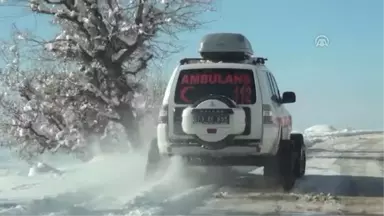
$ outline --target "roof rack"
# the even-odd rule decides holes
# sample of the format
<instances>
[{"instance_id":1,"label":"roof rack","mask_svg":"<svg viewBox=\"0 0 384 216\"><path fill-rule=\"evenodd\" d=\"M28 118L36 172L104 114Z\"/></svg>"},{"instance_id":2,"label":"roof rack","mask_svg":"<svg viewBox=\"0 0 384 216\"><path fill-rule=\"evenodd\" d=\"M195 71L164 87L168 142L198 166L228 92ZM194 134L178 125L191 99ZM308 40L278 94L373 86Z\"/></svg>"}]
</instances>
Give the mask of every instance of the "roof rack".
<instances>
[{"instance_id":1,"label":"roof rack","mask_svg":"<svg viewBox=\"0 0 384 216\"><path fill-rule=\"evenodd\" d=\"M210 60L202 58L184 58L180 60L180 65L191 64L208 63L224 63L222 62L210 61ZM249 64L256 65L260 64L264 65L265 63L268 59L263 57L251 57L251 58L237 63Z\"/></svg>"}]
</instances>

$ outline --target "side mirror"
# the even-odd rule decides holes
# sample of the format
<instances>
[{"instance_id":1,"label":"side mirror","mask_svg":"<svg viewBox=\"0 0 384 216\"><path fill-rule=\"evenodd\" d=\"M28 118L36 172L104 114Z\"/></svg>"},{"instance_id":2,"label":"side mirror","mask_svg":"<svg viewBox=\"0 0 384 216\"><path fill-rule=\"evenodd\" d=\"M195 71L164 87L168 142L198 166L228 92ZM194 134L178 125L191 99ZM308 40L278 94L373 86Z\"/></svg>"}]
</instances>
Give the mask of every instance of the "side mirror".
<instances>
[{"instance_id":1,"label":"side mirror","mask_svg":"<svg viewBox=\"0 0 384 216\"><path fill-rule=\"evenodd\" d=\"M289 103L295 103L296 101L296 96L294 92L287 91L289 92L285 92L283 93L281 102L282 104Z\"/></svg>"}]
</instances>

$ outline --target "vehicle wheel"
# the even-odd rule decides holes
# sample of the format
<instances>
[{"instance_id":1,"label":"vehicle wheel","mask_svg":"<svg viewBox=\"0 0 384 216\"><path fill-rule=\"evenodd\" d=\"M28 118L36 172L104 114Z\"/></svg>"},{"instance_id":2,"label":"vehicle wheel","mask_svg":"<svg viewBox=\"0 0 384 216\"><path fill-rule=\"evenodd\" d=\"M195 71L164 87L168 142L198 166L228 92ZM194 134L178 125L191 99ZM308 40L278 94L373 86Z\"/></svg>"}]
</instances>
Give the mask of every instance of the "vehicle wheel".
<instances>
[{"instance_id":1,"label":"vehicle wheel","mask_svg":"<svg viewBox=\"0 0 384 216\"><path fill-rule=\"evenodd\" d=\"M166 169L168 160L169 159L165 157L160 154L157 143L157 139L156 138L151 141L148 152L146 168L145 169L145 178L148 179L153 177L158 174L163 168Z\"/></svg>"},{"instance_id":2,"label":"vehicle wheel","mask_svg":"<svg viewBox=\"0 0 384 216\"><path fill-rule=\"evenodd\" d=\"M306 152L304 150L302 157L302 158L300 161L301 166L300 164L301 169L298 176L299 176L299 178L303 177L305 175L306 167Z\"/></svg>"},{"instance_id":3,"label":"vehicle wheel","mask_svg":"<svg viewBox=\"0 0 384 216\"><path fill-rule=\"evenodd\" d=\"M294 174L294 170L295 160L296 156L294 148L294 143L290 140L281 140L280 143L278 152L276 156L269 159L266 163L264 167L264 177L271 177L276 180L277 180L279 184L283 187L284 191L290 191L293 187L297 178Z\"/></svg>"},{"instance_id":4,"label":"vehicle wheel","mask_svg":"<svg viewBox=\"0 0 384 216\"><path fill-rule=\"evenodd\" d=\"M294 173L297 178L300 178L304 176L306 167L306 155L305 148L304 139L302 134L291 134L291 140L294 141L295 148L297 155L297 157L295 161Z\"/></svg>"},{"instance_id":5,"label":"vehicle wheel","mask_svg":"<svg viewBox=\"0 0 384 216\"><path fill-rule=\"evenodd\" d=\"M296 156L294 148L294 143L290 140L284 140L286 141L281 141L281 142L278 154L280 169L280 183L285 191L290 191L294 186L296 179L296 177L294 173L294 167L296 159L297 156Z\"/></svg>"}]
</instances>

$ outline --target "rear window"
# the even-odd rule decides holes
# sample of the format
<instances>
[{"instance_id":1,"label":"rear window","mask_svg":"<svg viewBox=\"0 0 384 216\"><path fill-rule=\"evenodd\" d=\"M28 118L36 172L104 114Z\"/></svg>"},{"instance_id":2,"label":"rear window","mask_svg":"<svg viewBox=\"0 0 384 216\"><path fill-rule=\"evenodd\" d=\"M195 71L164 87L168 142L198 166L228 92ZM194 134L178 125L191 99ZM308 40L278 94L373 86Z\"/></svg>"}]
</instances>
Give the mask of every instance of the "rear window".
<instances>
[{"instance_id":1,"label":"rear window","mask_svg":"<svg viewBox=\"0 0 384 216\"><path fill-rule=\"evenodd\" d=\"M180 71L180 74L178 78L175 95L175 103L180 104L191 104L200 99L211 94L218 95L222 95L230 98L238 104L254 104L256 101L256 93L253 72L252 70L242 69L231 69L216 68L212 69L192 69Z\"/></svg>"}]
</instances>

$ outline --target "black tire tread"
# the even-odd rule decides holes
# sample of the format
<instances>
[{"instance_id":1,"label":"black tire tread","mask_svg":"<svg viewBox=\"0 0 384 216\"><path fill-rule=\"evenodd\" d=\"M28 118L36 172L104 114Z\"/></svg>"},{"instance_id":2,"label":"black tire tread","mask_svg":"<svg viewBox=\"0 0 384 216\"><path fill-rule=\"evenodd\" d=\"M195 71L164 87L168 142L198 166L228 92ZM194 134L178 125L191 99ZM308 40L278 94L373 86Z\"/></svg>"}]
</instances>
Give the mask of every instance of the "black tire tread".
<instances>
[{"instance_id":1,"label":"black tire tread","mask_svg":"<svg viewBox=\"0 0 384 216\"><path fill-rule=\"evenodd\" d=\"M298 155L297 156L297 157L294 168L294 173L297 178L300 178L304 176L305 174L305 167L306 161L304 161L304 169L301 169L301 156L302 148L304 148L305 147L304 138L302 134L293 133L292 135L291 133L291 140L294 141L295 145L295 150ZM304 151L304 160L306 160L306 156Z\"/></svg>"},{"instance_id":2,"label":"black tire tread","mask_svg":"<svg viewBox=\"0 0 384 216\"><path fill-rule=\"evenodd\" d=\"M279 150L279 155L280 161L279 159L280 171L280 183L285 191L287 192L291 190L294 186L296 181L296 177L294 174L294 163L293 158L295 154L294 153L294 143L290 140L283 140Z\"/></svg>"},{"instance_id":3,"label":"black tire tread","mask_svg":"<svg viewBox=\"0 0 384 216\"><path fill-rule=\"evenodd\" d=\"M264 177L271 177L276 179L282 187L283 187L284 191L289 191L294 187L296 178L293 172L294 165L293 161L294 153L294 143L290 140L281 140L279 145L279 149L277 155L267 160L264 166ZM291 160L291 163L287 162Z\"/></svg>"}]
</instances>

